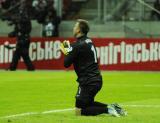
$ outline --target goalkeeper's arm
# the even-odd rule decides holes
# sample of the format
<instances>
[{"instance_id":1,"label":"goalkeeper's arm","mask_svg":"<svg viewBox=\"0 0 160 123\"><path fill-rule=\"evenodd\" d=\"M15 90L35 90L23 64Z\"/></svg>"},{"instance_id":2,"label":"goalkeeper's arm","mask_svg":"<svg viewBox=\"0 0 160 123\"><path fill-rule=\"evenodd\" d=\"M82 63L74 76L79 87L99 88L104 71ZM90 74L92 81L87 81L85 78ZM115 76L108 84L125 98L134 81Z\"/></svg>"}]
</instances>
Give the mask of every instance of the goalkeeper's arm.
<instances>
[{"instance_id":1,"label":"goalkeeper's arm","mask_svg":"<svg viewBox=\"0 0 160 123\"><path fill-rule=\"evenodd\" d=\"M65 40L63 43L62 42L60 48L62 52L65 56L64 61L64 67L66 67L66 68L70 67L73 62L73 60L76 55L76 47L75 49L73 44L71 45L70 46L70 42Z\"/></svg>"},{"instance_id":2,"label":"goalkeeper's arm","mask_svg":"<svg viewBox=\"0 0 160 123\"><path fill-rule=\"evenodd\" d=\"M61 42L60 49L64 55L68 55L70 51L71 52L72 51L72 47L70 46L70 42L67 40L65 40L65 42L64 40L62 44Z\"/></svg>"}]
</instances>

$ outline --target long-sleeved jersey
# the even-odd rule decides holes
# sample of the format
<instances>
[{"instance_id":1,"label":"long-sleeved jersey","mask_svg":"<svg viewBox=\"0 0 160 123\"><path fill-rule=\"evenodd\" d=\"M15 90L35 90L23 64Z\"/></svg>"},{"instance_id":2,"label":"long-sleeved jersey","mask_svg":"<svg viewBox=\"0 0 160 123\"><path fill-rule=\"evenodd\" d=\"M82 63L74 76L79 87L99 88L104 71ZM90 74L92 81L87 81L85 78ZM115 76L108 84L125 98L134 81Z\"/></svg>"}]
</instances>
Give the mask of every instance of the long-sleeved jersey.
<instances>
[{"instance_id":1,"label":"long-sleeved jersey","mask_svg":"<svg viewBox=\"0 0 160 123\"><path fill-rule=\"evenodd\" d=\"M72 63L73 64L75 71L78 77L77 81L78 81L81 86L86 85L94 85L98 82L102 81L102 79L98 64L97 58L97 54L96 49L92 41L92 40L85 36L81 36L83 37L77 38L77 41L75 43L71 44L71 49L68 55L65 56L64 65L66 67L70 67Z\"/></svg>"}]
</instances>

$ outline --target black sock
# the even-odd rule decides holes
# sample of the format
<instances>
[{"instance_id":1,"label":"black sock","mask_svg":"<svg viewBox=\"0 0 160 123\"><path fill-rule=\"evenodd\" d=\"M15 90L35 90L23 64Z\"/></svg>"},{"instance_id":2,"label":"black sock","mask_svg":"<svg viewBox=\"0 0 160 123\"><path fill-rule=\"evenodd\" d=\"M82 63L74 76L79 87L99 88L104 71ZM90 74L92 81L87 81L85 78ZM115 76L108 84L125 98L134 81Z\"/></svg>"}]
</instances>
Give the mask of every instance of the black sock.
<instances>
[{"instance_id":1,"label":"black sock","mask_svg":"<svg viewBox=\"0 0 160 123\"><path fill-rule=\"evenodd\" d=\"M108 111L106 107L101 107L91 106L86 108L85 108L81 110L81 115L89 116L93 116L105 113L108 113Z\"/></svg>"},{"instance_id":2,"label":"black sock","mask_svg":"<svg viewBox=\"0 0 160 123\"><path fill-rule=\"evenodd\" d=\"M93 116L105 113L109 113L108 112L107 104L105 104L98 102L92 102L94 103L90 106L86 108L84 108L81 110L81 114L87 116Z\"/></svg>"}]
</instances>

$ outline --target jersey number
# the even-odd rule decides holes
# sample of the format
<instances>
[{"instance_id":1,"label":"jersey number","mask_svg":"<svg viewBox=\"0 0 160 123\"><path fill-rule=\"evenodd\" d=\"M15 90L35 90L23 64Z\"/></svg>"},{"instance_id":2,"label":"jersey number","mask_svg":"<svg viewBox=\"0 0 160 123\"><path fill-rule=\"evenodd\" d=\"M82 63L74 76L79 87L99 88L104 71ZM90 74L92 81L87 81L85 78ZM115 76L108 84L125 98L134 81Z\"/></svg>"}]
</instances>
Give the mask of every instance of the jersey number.
<instances>
[{"instance_id":1,"label":"jersey number","mask_svg":"<svg viewBox=\"0 0 160 123\"><path fill-rule=\"evenodd\" d=\"M95 63L97 63L97 56L95 47L92 45L91 50L92 50L94 55Z\"/></svg>"}]
</instances>

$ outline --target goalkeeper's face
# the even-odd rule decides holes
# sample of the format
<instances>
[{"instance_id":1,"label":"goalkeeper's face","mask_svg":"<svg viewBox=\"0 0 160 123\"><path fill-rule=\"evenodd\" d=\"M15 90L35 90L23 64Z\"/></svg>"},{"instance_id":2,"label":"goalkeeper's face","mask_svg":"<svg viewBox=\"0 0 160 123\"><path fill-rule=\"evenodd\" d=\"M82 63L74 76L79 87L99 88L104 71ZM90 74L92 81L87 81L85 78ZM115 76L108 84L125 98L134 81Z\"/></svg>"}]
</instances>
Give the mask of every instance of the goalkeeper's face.
<instances>
[{"instance_id":1,"label":"goalkeeper's face","mask_svg":"<svg viewBox=\"0 0 160 123\"><path fill-rule=\"evenodd\" d=\"M79 25L79 22L78 22L74 25L73 32L74 37L76 37L81 33Z\"/></svg>"}]
</instances>

